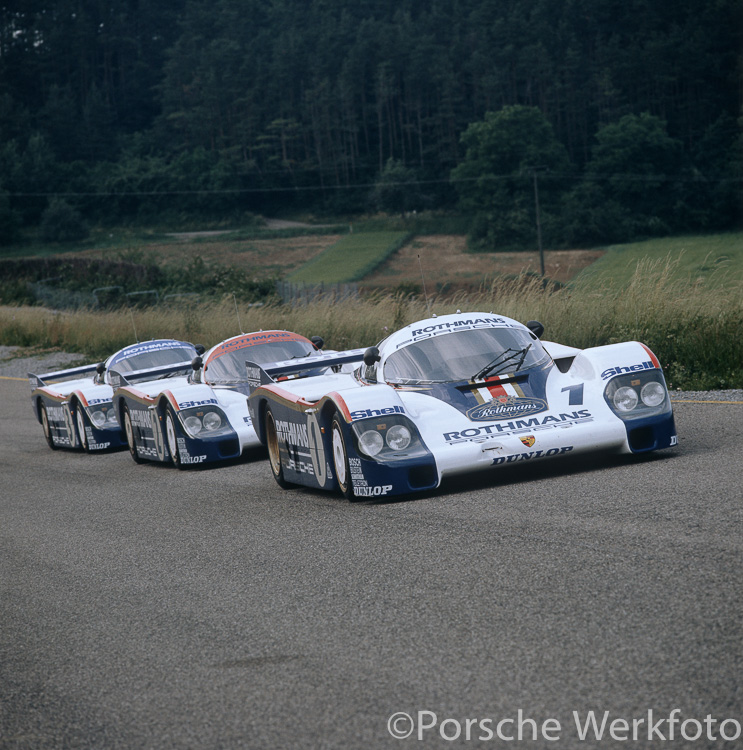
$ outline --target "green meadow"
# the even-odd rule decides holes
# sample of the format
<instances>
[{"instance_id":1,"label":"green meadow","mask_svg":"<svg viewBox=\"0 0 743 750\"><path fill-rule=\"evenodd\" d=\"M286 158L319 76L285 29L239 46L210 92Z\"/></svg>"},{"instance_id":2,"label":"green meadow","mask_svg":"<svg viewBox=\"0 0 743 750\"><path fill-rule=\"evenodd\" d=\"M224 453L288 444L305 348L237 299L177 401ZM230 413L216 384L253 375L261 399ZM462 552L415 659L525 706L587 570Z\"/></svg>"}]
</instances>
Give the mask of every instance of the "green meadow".
<instances>
[{"instance_id":1,"label":"green meadow","mask_svg":"<svg viewBox=\"0 0 743 750\"><path fill-rule=\"evenodd\" d=\"M402 246L410 237L409 233L389 231L349 233L286 278L293 283L316 284L332 284L358 281L368 274Z\"/></svg>"},{"instance_id":2,"label":"green meadow","mask_svg":"<svg viewBox=\"0 0 743 750\"><path fill-rule=\"evenodd\" d=\"M733 290L743 288L743 231L717 234L656 239L609 247L607 253L595 263L583 270L573 283L577 285L586 284L598 284L616 287L626 287L634 278L638 264L655 263L666 264L675 281L693 287L702 284L709 288L716 287Z\"/></svg>"}]
</instances>

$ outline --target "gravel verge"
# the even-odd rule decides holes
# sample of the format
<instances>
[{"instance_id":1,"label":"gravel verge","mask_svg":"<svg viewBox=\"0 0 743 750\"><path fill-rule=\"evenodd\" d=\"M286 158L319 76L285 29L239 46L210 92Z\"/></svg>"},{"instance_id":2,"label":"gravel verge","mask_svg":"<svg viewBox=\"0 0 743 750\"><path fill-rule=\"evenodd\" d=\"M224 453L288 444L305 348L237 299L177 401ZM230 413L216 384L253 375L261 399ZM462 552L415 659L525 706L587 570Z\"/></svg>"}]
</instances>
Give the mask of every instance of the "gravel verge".
<instances>
[{"instance_id":1,"label":"gravel verge","mask_svg":"<svg viewBox=\"0 0 743 750\"><path fill-rule=\"evenodd\" d=\"M0 346L0 376L26 378L29 372L40 374L87 363L90 360L83 355L63 352L53 352L35 353L31 350L16 346Z\"/></svg>"}]
</instances>

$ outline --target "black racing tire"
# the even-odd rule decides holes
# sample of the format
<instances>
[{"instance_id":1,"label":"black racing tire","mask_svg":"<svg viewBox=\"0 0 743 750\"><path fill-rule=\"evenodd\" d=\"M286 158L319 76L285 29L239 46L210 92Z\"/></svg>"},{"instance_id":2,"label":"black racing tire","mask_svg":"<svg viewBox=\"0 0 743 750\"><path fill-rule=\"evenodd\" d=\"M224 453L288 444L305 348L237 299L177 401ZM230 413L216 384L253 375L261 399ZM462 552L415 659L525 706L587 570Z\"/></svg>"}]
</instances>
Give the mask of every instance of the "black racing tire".
<instances>
[{"instance_id":1,"label":"black racing tire","mask_svg":"<svg viewBox=\"0 0 743 750\"><path fill-rule=\"evenodd\" d=\"M180 470L185 469L181 460L177 442L179 433L178 424L178 420L176 415L172 408L168 407L166 411L165 422L165 438L168 449L173 465Z\"/></svg>"},{"instance_id":2,"label":"black racing tire","mask_svg":"<svg viewBox=\"0 0 743 750\"><path fill-rule=\"evenodd\" d=\"M282 466L278 438L275 423L270 407L266 406L264 413L264 426L266 443L271 471L277 484L283 489L289 489L297 486L285 480Z\"/></svg>"},{"instance_id":3,"label":"black racing tire","mask_svg":"<svg viewBox=\"0 0 743 750\"><path fill-rule=\"evenodd\" d=\"M50 449L57 450L57 447L54 442L52 435L46 408L41 400L39 403L39 414L45 439Z\"/></svg>"},{"instance_id":4,"label":"black racing tire","mask_svg":"<svg viewBox=\"0 0 743 750\"><path fill-rule=\"evenodd\" d=\"M83 451L87 453L91 453L88 441L86 430L89 421L85 413L83 406L78 401L74 405L76 431L77 429L79 443Z\"/></svg>"},{"instance_id":5,"label":"black racing tire","mask_svg":"<svg viewBox=\"0 0 743 750\"><path fill-rule=\"evenodd\" d=\"M346 442L343 435L343 427L340 415L337 412L332 419L331 430L331 449L336 479L341 493L345 497L352 502L357 500L353 492L348 454L346 447Z\"/></svg>"},{"instance_id":6,"label":"black racing tire","mask_svg":"<svg viewBox=\"0 0 743 750\"><path fill-rule=\"evenodd\" d=\"M129 451L130 454L135 463L139 464L143 463L143 459L137 454L136 440L130 413L128 406L124 405L123 408L123 427Z\"/></svg>"}]
</instances>

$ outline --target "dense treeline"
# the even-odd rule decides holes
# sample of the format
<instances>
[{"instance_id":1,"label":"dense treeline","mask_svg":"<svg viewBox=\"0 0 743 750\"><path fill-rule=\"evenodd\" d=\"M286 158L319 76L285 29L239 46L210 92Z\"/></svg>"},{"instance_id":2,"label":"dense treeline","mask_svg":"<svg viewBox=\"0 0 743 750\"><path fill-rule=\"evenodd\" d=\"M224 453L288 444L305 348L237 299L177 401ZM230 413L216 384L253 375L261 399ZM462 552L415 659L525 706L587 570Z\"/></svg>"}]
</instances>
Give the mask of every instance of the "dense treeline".
<instances>
[{"instance_id":1,"label":"dense treeline","mask_svg":"<svg viewBox=\"0 0 743 750\"><path fill-rule=\"evenodd\" d=\"M738 0L468 0L208 0L27 0L0 6L0 236L10 237L15 227L39 223L53 193L59 194L89 221L111 221L170 212L221 216L293 206L340 212L364 209L383 178L404 170L411 187L401 208L451 207L460 196L486 227L475 234L486 242L517 242L524 232L491 231L486 192L474 201L450 181L474 147L470 127L514 105L538 111L561 153L552 172L545 227L550 242L590 241L592 232L575 231L587 215L595 237L730 226L735 222L740 192L741 6ZM597 205L596 194L628 211L620 195L635 176L657 179L643 199L668 201L671 186L674 206L663 205L635 227ZM491 160L492 178L524 173L535 155L526 148L520 162ZM611 128L631 139L639 124L649 144L662 144L663 160L632 149ZM517 192L531 189L531 178L504 199L528 208ZM672 154L672 176L665 161Z\"/></svg>"}]
</instances>

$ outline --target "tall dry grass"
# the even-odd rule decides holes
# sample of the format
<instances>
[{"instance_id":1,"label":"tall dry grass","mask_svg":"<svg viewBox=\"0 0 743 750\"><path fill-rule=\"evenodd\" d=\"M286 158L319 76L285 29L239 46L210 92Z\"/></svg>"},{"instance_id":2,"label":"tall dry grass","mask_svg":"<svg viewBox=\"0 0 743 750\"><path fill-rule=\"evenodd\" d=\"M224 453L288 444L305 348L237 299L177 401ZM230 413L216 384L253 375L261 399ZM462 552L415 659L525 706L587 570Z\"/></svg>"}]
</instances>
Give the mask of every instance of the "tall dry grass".
<instances>
[{"instance_id":1,"label":"tall dry grass","mask_svg":"<svg viewBox=\"0 0 743 750\"><path fill-rule=\"evenodd\" d=\"M377 344L387 333L434 313L443 314L457 311L491 311L523 321L538 319L547 327L543 338L582 348L636 339L650 346L659 357L672 387L702 389L743 388L743 288L723 290L680 282L671 260L640 262L628 287L618 290L594 277L588 285L545 292L539 279L526 276L506 282L498 282L475 293L430 299L378 296L363 300L317 302L307 306L236 307L233 299L196 306L109 312L56 312L40 308L0 308L0 340L1 344L57 348L100 358L138 339L174 337L210 346L241 331L277 328L324 337L327 348L342 349Z\"/></svg>"}]
</instances>

